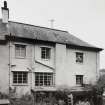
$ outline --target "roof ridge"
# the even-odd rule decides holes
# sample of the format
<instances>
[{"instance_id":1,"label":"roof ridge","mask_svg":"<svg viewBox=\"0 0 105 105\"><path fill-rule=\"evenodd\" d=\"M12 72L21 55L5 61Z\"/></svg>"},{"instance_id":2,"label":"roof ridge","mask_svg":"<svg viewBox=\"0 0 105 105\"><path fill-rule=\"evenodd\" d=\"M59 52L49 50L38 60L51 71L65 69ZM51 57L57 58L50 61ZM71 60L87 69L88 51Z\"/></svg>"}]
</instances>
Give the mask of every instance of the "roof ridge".
<instances>
[{"instance_id":1,"label":"roof ridge","mask_svg":"<svg viewBox=\"0 0 105 105\"><path fill-rule=\"evenodd\" d=\"M27 25L35 27L43 28L52 30L64 32L68 33L68 31L58 29L45 27L43 26L32 25L32 24L20 22L13 21L9 21L9 22L21 24Z\"/></svg>"}]
</instances>

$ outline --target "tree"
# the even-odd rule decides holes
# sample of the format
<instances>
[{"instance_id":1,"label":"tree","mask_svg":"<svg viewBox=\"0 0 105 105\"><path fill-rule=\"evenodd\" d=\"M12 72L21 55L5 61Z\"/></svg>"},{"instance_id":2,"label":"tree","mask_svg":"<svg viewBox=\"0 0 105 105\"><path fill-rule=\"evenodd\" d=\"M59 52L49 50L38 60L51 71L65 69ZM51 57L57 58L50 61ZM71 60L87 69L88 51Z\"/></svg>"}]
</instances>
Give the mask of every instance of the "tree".
<instances>
[{"instance_id":1,"label":"tree","mask_svg":"<svg viewBox=\"0 0 105 105\"><path fill-rule=\"evenodd\" d=\"M93 99L94 105L102 105L103 101L103 96L102 96L104 91L105 85L105 74L103 75L101 75L98 80L95 86L91 87L93 88Z\"/></svg>"}]
</instances>

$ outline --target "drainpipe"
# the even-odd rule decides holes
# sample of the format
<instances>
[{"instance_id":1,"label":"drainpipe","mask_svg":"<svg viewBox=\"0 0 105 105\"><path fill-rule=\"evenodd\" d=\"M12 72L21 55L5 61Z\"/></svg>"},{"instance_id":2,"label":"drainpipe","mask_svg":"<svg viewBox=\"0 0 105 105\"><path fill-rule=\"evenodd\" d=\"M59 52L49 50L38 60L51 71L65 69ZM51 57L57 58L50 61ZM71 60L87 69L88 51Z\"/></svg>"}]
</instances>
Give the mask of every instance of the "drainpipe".
<instances>
[{"instance_id":1,"label":"drainpipe","mask_svg":"<svg viewBox=\"0 0 105 105\"><path fill-rule=\"evenodd\" d=\"M9 37L9 96L10 94L10 81L11 69L11 39ZM11 34L10 32L10 36L11 38Z\"/></svg>"},{"instance_id":2,"label":"drainpipe","mask_svg":"<svg viewBox=\"0 0 105 105\"><path fill-rule=\"evenodd\" d=\"M36 92L34 91L34 93L33 93L33 105L36 105ZM35 51L37 50L35 49L35 44L34 44L34 64L36 64L35 61L36 58L35 58ZM32 76L33 76L33 73L34 73L34 81L35 81L35 72L33 72L33 69L32 69ZM35 84L34 84L34 87L35 87ZM34 66L35 67L35 66ZM34 82L35 83L35 82Z\"/></svg>"},{"instance_id":3,"label":"drainpipe","mask_svg":"<svg viewBox=\"0 0 105 105\"><path fill-rule=\"evenodd\" d=\"M99 57L99 52L96 52L96 80L98 80L99 76L99 65L100 67L99 60L100 60Z\"/></svg>"}]
</instances>

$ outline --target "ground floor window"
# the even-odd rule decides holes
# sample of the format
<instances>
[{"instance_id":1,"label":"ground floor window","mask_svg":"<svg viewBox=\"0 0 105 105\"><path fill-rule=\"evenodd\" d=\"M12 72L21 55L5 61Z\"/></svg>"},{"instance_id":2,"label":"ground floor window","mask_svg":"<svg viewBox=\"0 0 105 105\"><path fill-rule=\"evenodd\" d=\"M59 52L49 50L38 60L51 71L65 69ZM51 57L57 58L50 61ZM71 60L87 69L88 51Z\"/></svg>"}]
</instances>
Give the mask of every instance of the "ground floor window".
<instances>
[{"instance_id":1,"label":"ground floor window","mask_svg":"<svg viewBox=\"0 0 105 105\"><path fill-rule=\"evenodd\" d=\"M28 72L13 72L13 83L16 84L24 84L28 83Z\"/></svg>"},{"instance_id":2,"label":"ground floor window","mask_svg":"<svg viewBox=\"0 0 105 105\"><path fill-rule=\"evenodd\" d=\"M36 72L35 75L35 86L52 86L53 84L53 73L46 73L42 72L40 73L41 72Z\"/></svg>"},{"instance_id":3,"label":"ground floor window","mask_svg":"<svg viewBox=\"0 0 105 105\"><path fill-rule=\"evenodd\" d=\"M76 75L76 84L79 85L83 85L83 75Z\"/></svg>"}]
</instances>

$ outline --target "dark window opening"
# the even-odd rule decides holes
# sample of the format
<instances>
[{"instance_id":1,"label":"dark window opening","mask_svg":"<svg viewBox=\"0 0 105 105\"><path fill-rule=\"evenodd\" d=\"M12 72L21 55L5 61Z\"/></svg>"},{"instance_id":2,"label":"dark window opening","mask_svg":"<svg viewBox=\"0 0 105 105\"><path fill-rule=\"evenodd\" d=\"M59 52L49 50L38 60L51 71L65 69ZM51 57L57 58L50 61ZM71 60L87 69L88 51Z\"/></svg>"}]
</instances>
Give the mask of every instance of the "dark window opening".
<instances>
[{"instance_id":1,"label":"dark window opening","mask_svg":"<svg viewBox=\"0 0 105 105\"><path fill-rule=\"evenodd\" d=\"M44 59L50 59L50 55L51 51L50 53L51 48L43 47L41 47L41 58Z\"/></svg>"},{"instance_id":2,"label":"dark window opening","mask_svg":"<svg viewBox=\"0 0 105 105\"><path fill-rule=\"evenodd\" d=\"M13 72L13 83L16 84L26 84L28 81L28 73L26 72Z\"/></svg>"},{"instance_id":3,"label":"dark window opening","mask_svg":"<svg viewBox=\"0 0 105 105\"><path fill-rule=\"evenodd\" d=\"M76 53L76 62L81 63L83 63L83 53L77 52Z\"/></svg>"},{"instance_id":4,"label":"dark window opening","mask_svg":"<svg viewBox=\"0 0 105 105\"><path fill-rule=\"evenodd\" d=\"M83 75L76 75L76 84L79 85L83 85Z\"/></svg>"}]
</instances>

